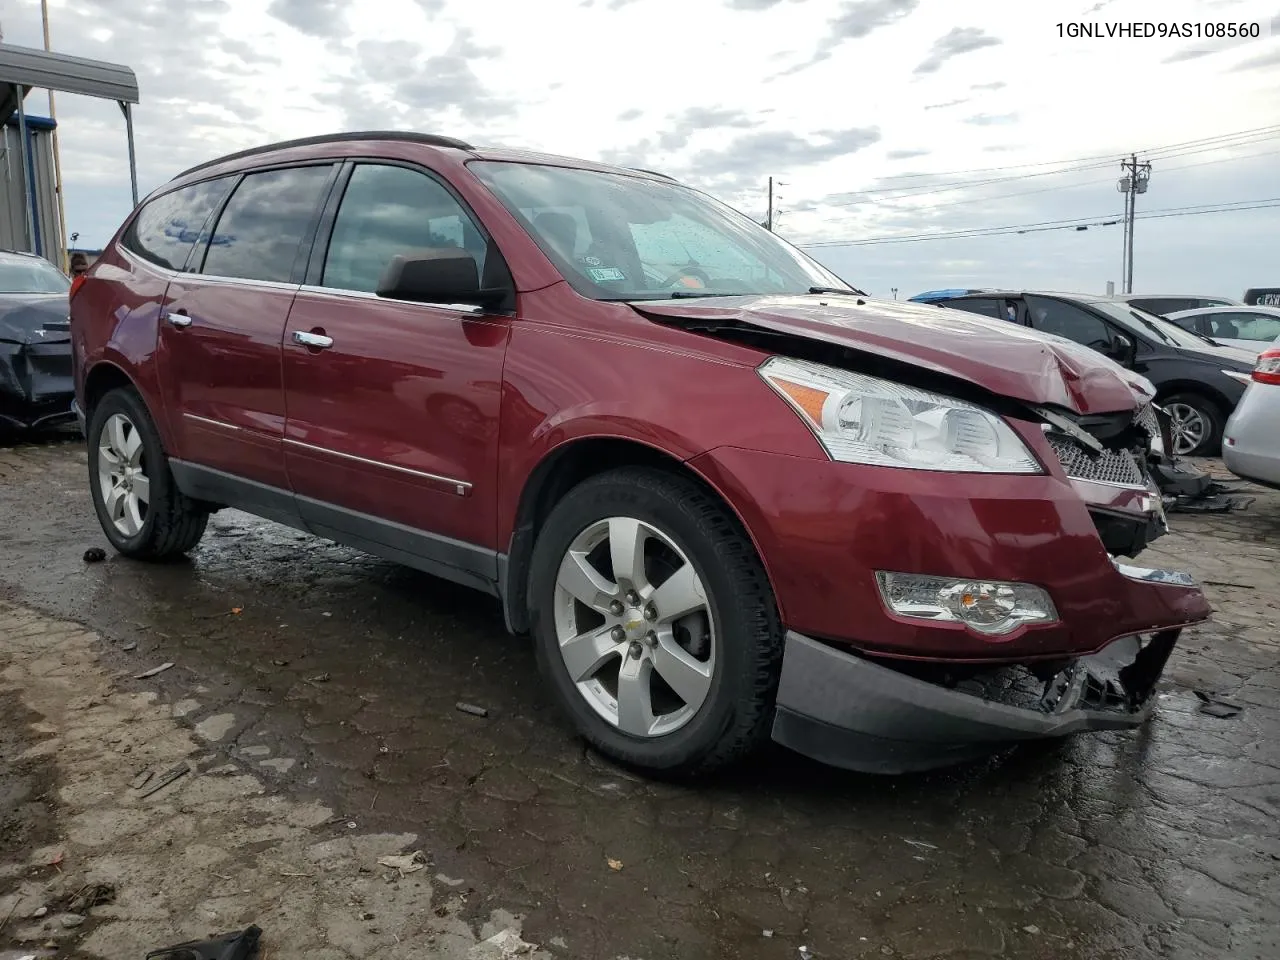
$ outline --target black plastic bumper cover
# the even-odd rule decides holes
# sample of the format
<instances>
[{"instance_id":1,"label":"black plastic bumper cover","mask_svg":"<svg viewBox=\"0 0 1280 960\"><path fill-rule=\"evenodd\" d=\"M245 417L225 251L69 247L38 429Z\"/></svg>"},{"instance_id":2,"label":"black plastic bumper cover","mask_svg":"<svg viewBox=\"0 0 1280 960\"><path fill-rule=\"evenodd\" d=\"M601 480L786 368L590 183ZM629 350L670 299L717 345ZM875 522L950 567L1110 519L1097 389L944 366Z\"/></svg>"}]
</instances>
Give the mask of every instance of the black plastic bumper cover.
<instances>
[{"instance_id":1,"label":"black plastic bumper cover","mask_svg":"<svg viewBox=\"0 0 1280 960\"><path fill-rule=\"evenodd\" d=\"M74 417L71 406L74 393L70 342L65 340L60 342L30 344L0 341L0 425L18 429L34 429L71 421Z\"/></svg>"},{"instance_id":2,"label":"black plastic bumper cover","mask_svg":"<svg viewBox=\"0 0 1280 960\"><path fill-rule=\"evenodd\" d=\"M1128 729L1142 724L1150 712L1151 697L1180 631L1170 630L1155 634L1144 645L1139 637L1120 639L1094 656L1077 659L1046 683L1042 699L1032 706L1002 702L928 682L792 632L788 633L772 734L774 741L821 762L857 771L890 774L931 769L975 759L1021 741L1060 737L1081 731Z\"/></svg>"}]
</instances>

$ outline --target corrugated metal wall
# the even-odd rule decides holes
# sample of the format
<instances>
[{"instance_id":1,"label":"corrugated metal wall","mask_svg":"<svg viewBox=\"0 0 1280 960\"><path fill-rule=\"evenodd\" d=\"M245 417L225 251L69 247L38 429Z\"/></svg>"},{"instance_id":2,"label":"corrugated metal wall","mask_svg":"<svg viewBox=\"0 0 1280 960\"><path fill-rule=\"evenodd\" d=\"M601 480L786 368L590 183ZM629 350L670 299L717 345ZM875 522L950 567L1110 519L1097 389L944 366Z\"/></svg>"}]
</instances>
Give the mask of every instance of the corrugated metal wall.
<instances>
[{"instance_id":1,"label":"corrugated metal wall","mask_svg":"<svg viewBox=\"0 0 1280 960\"><path fill-rule=\"evenodd\" d=\"M0 249L20 250L39 253L61 269L63 265L59 241L59 224L52 145L52 130L49 121L42 118L28 117L28 149L24 152L16 117L3 126L3 155L0 159ZM25 162L32 163L35 199L34 237L28 238L26 210L31 197L24 175Z\"/></svg>"}]
</instances>

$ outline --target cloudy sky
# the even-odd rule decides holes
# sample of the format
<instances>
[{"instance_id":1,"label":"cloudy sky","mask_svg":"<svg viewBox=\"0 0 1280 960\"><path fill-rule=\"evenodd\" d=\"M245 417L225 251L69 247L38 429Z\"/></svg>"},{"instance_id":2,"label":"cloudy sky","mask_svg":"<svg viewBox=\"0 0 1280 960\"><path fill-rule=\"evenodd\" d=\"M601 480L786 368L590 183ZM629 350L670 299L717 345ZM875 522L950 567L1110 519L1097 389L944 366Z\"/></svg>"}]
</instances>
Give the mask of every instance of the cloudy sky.
<instances>
[{"instance_id":1,"label":"cloudy sky","mask_svg":"<svg viewBox=\"0 0 1280 960\"><path fill-rule=\"evenodd\" d=\"M1034 286L1097 291L1120 279L1121 227L1074 228L1120 214L1119 157L1135 150L1154 164L1149 191L1139 199L1139 213L1271 200L1275 207L1191 216L1161 216L1138 223L1135 288L1239 295L1247 285L1280 285L1280 13L1277 0L490 0L49 0L54 50L129 65L138 73L142 101L135 113L143 194L187 166L258 143L343 129L413 129L663 170L704 188L762 220L768 176L778 178L778 230L858 286L884 297L952 285ZM123 121L116 105L63 95L58 102L69 228L85 247L103 244L130 209ZM1244 41L1144 38L1071 39L1059 23L1261 23L1261 38ZM5 42L42 47L39 0L8 0L0 12ZM1069 228L1001 233L999 228L1065 224ZM31 113L46 113L43 93L28 99Z\"/></svg>"}]
</instances>

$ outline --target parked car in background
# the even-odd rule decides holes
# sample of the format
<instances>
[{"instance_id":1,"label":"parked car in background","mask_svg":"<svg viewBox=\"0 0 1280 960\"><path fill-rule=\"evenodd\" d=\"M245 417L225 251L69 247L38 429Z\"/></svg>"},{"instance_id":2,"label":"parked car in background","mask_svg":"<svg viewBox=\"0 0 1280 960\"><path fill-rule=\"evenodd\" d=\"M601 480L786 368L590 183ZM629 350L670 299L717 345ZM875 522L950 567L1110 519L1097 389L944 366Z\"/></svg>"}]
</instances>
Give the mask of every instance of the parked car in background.
<instances>
[{"instance_id":1,"label":"parked car in background","mask_svg":"<svg viewBox=\"0 0 1280 960\"><path fill-rule=\"evenodd\" d=\"M1168 321L1116 299L1082 294L1018 292L976 294L935 301L940 305L1007 320L1086 345L1147 378L1157 388L1156 402L1167 411L1172 421L1173 452L1178 455L1214 455L1220 450L1223 426L1250 381L1254 358L1252 353L1215 344Z\"/></svg>"},{"instance_id":2,"label":"parked car in background","mask_svg":"<svg viewBox=\"0 0 1280 960\"><path fill-rule=\"evenodd\" d=\"M1127 303L1143 311L1160 316L1165 316L1170 312L1219 306L1237 306L1242 305L1240 301L1224 297L1210 296L1151 294L1118 294L1114 299Z\"/></svg>"},{"instance_id":3,"label":"parked car in background","mask_svg":"<svg viewBox=\"0 0 1280 960\"><path fill-rule=\"evenodd\" d=\"M1280 287L1272 288L1251 288L1245 292L1243 299L1244 304L1254 306L1280 306Z\"/></svg>"},{"instance_id":4,"label":"parked car in background","mask_svg":"<svg viewBox=\"0 0 1280 960\"><path fill-rule=\"evenodd\" d=\"M73 397L72 361L68 317L69 278L43 257L23 252L0 251L0 432L39 429L73 421L72 403Z\"/></svg>"},{"instance_id":5,"label":"parked car in background","mask_svg":"<svg viewBox=\"0 0 1280 960\"><path fill-rule=\"evenodd\" d=\"M1252 381L1226 426L1223 453L1224 464L1237 476L1280 490L1280 345L1263 351L1259 356L1252 377Z\"/></svg>"},{"instance_id":6,"label":"parked car in background","mask_svg":"<svg viewBox=\"0 0 1280 960\"><path fill-rule=\"evenodd\" d=\"M1260 351L1280 339L1280 307L1226 306L1174 312L1166 315L1166 319L1184 329L1223 345L1250 351Z\"/></svg>"},{"instance_id":7,"label":"parked car in background","mask_svg":"<svg viewBox=\"0 0 1280 960\"><path fill-rule=\"evenodd\" d=\"M105 536L124 556L157 560L193 549L217 508L238 507L493 594L513 632L530 635L546 688L587 741L614 759L648 770L696 774L742 758L768 738L830 763L884 773L946 765L1021 740L1140 725L1181 628L1208 618L1205 596L1187 575L1125 564L1167 527L1147 466L1158 420L1128 371L1080 346L953 310L867 298L768 230L704 194L660 175L404 132L317 137L250 150L188 170L144 199L72 293L77 396L86 420L90 493Z\"/></svg>"}]
</instances>

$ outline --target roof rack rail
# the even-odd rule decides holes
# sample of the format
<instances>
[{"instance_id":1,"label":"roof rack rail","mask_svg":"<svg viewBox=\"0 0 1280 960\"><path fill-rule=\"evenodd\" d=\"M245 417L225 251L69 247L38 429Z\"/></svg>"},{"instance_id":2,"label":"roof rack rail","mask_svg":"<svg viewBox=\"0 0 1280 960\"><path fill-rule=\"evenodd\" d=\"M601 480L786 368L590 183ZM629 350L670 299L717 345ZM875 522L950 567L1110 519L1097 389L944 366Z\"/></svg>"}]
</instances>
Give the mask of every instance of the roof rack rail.
<instances>
[{"instance_id":1,"label":"roof rack rail","mask_svg":"<svg viewBox=\"0 0 1280 960\"><path fill-rule=\"evenodd\" d=\"M176 180L195 172L227 162L290 148L325 144L367 140L405 141L431 146L468 150L474 150L473 145L461 140L443 136L404 131L358 131L314 136L267 144L222 156L186 169L171 179Z\"/></svg>"},{"instance_id":2,"label":"roof rack rail","mask_svg":"<svg viewBox=\"0 0 1280 960\"><path fill-rule=\"evenodd\" d=\"M674 182L678 182L675 178L669 175L655 171L636 167L631 168L634 172L638 172Z\"/></svg>"}]
</instances>

